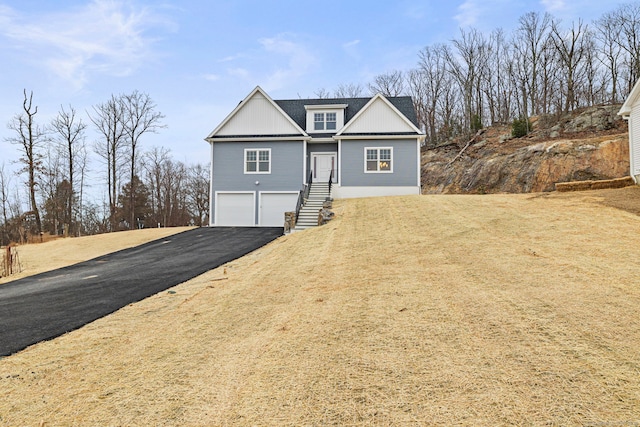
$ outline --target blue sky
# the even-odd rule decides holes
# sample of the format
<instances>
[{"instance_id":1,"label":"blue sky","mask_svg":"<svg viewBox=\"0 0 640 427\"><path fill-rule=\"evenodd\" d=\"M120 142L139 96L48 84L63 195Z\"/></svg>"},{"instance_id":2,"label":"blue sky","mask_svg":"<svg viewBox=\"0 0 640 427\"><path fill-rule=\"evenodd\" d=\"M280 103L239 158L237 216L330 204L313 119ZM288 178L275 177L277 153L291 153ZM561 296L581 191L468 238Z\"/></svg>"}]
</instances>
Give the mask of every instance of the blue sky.
<instances>
[{"instance_id":1,"label":"blue sky","mask_svg":"<svg viewBox=\"0 0 640 427\"><path fill-rule=\"evenodd\" d=\"M34 90L34 104L39 106L38 122L45 125L56 115L61 105L75 107L87 122L85 111L109 98L111 94L129 93L136 89L149 94L164 114L167 128L143 138L141 147L163 146L170 149L175 159L187 163L206 162L209 150L203 139L256 85L262 86L274 99L309 98L321 87L332 92L338 85L353 83L365 86L375 75L396 69L407 70L416 65L418 51L425 46L438 42L446 42L457 36L460 28L472 26L487 32L499 27L509 31L516 26L519 17L528 11L549 12L566 22L580 18L589 22L623 1L567 0L475 0L442 2L438 0L360 1L256 1L250 0L216 1L193 0L177 1L112 0L0 1L0 164L11 170L19 154L17 148L3 141L10 133L5 124L21 109L23 89ZM94 160L95 186L99 187L100 165ZM90 144L97 138L90 127L86 140Z\"/></svg>"}]
</instances>

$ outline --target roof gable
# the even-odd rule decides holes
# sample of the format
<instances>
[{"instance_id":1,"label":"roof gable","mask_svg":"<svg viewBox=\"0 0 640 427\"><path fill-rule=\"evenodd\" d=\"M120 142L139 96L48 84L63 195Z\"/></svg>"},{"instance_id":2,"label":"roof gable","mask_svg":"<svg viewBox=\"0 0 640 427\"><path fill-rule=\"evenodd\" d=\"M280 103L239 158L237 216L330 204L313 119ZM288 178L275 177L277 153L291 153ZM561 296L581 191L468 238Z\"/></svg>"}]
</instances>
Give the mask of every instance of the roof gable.
<instances>
[{"instance_id":1,"label":"roof gable","mask_svg":"<svg viewBox=\"0 0 640 427\"><path fill-rule=\"evenodd\" d=\"M353 134L367 134L378 133L385 134L392 133L403 134L410 133L421 134L420 130L386 98L382 94L377 94L363 107L357 113L336 135Z\"/></svg>"},{"instance_id":2,"label":"roof gable","mask_svg":"<svg viewBox=\"0 0 640 427\"><path fill-rule=\"evenodd\" d=\"M207 138L258 135L287 135L285 136L297 135L306 136L304 130L283 111L281 107L277 104L258 86L242 101L238 105L208 136Z\"/></svg>"}]
</instances>

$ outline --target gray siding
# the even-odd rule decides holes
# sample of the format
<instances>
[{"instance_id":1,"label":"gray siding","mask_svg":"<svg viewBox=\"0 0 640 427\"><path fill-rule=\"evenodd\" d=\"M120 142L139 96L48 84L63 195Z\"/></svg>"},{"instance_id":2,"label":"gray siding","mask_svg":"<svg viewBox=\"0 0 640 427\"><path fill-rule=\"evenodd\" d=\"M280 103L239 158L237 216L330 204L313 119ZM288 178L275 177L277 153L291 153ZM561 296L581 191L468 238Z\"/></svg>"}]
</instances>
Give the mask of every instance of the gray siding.
<instances>
[{"instance_id":1,"label":"gray siding","mask_svg":"<svg viewBox=\"0 0 640 427\"><path fill-rule=\"evenodd\" d=\"M415 138L405 140L342 140L341 145L341 158L339 162L342 167L341 186L416 186L418 181L417 152L417 143ZM365 173L365 147L393 147L393 173Z\"/></svg>"},{"instance_id":2,"label":"gray siding","mask_svg":"<svg viewBox=\"0 0 640 427\"><path fill-rule=\"evenodd\" d=\"M299 191L303 184L303 162L304 157L302 141L275 141L271 142L214 142L213 149L212 168L213 172L212 181L212 215L215 211L215 191L252 191L256 193L256 210L255 214L256 224L258 223L258 209L257 192L262 191ZM244 174L244 152L246 148L263 149L271 148L271 174Z\"/></svg>"}]
</instances>

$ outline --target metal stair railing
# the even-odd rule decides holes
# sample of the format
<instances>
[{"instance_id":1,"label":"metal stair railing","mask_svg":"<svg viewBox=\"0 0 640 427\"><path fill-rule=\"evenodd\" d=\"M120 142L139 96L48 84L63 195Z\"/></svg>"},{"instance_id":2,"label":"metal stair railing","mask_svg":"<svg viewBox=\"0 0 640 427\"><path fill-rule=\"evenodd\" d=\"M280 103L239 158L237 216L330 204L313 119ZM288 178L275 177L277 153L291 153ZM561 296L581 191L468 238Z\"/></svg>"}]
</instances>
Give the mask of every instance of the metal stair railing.
<instances>
[{"instance_id":1,"label":"metal stair railing","mask_svg":"<svg viewBox=\"0 0 640 427\"><path fill-rule=\"evenodd\" d=\"M308 180L306 185L305 183L303 187L300 191L296 206L295 216L296 220L296 224L297 224L300 211L303 206L305 201L309 196L309 194L313 178L313 174L310 172Z\"/></svg>"}]
</instances>

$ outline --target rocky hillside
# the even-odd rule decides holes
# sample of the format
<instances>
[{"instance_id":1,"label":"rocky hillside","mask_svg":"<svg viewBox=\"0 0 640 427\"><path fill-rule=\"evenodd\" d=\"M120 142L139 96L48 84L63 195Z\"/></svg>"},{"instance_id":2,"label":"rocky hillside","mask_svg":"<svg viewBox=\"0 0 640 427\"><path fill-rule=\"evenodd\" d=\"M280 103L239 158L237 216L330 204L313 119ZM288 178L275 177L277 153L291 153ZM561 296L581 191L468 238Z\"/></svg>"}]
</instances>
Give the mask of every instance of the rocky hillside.
<instances>
[{"instance_id":1,"label":"rocky hillside","mask_svg":"<svg viewBox=\"0 0 640 427\"><path fill-rule=\"evenodd\" d=\"M562 182L619 178L629 175L628 140L627 123L616 115L620 105L591 107L553 121L549 116L532 118L533 132L523 138L511 138L511 125L493 126L479 132L472 141L457 141L436 148L422 151L422 175L423 193L495 193L504 192L513 193L553 191L555 183Z\"/></svg>"}]
</instances>

